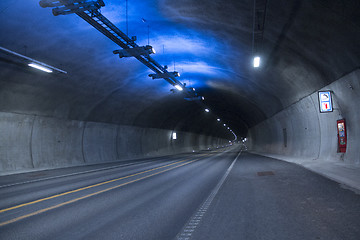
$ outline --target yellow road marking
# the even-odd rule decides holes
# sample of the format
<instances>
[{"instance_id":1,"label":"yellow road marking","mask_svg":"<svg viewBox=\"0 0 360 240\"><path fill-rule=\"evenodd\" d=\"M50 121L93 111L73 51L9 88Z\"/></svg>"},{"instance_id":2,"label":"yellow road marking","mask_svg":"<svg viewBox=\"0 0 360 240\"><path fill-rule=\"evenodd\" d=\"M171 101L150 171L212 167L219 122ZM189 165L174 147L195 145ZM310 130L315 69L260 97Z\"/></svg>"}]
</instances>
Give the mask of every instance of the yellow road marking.
<instances>
[{"instance_id":1,"label":"yellow road marking","mask_svg":"<svg viewBox=\"0 0 360 240\"><path fill-rule=\"evenodd\" d=\"M171 170L191 163L198 160L194 160L175 166L168 169L163 170L159 172L148 175L128 182L124 183L105 189L96 192L77 198L58 204L53 206L36 211L13 219L0 223L0 227L1 227L8 224L13 223L26 218L37 215L41 213L61 207L81 200L87 198L106 192L138 181L166 172Z\"/></svg>"},{"instance_id":2,"label":"yellow road marking","mask_svg":"<svg viewBox=\"0 0 360 240\"><path fill-rule=\"evenodd\" d=\"M11 207L0 210L0 213L6 212L15 209L30 205L48 200L74 193L88 189L106 184L114 182L128 178L142 174L160 169L166 167L179 163L183 162L188 160L182 160L174 163L169 164L159 167L151 169L141 172L130 175L124 177L118 178L111 180L84 187L58 194L48 197L29 202Z\"/></svg>"}]
</instances>

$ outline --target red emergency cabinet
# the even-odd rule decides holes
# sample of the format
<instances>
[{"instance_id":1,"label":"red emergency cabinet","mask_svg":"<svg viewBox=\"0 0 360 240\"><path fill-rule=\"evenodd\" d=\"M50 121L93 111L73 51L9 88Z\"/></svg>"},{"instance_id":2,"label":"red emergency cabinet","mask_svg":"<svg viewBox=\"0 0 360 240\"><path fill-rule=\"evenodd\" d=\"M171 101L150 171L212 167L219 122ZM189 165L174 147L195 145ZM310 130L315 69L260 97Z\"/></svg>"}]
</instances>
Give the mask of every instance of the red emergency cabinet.
<instances>
[{"instance_id":1,"label":"red emergency cabinet","mask_svg":"<svg viewBox=\"0 0 360 240\"><path fill-rule=\"evenodd\" d=\"M345 119L340 119L342 120L337 120L337 124L338 142L338 152L342 152L344 153L346 152L347 138L346 128Z\"/></svg>"}]
</instances>

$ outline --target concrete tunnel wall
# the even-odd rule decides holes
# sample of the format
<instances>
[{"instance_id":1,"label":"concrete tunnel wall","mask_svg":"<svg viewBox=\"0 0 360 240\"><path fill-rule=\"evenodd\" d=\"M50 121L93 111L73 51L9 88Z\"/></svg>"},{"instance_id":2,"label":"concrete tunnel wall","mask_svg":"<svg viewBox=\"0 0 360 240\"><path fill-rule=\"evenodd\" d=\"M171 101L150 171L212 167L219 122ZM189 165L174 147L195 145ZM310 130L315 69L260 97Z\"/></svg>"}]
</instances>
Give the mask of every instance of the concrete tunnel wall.
<instances>
[{"instance_id":1,"label":"concrete tunnel wall","mask_svg":"<svg viewBox=\"0 0 360 240\"><path fill-rule=\"evenodd\" d=\"M357 69L329 85L319 90L329 90L333 91L333 98L334 111L330 113L320 113L319 108L318 93L316 92L302 99L268 119L262 122L249 130L248 136L249 140L247 146L253 151L266 154L266 153L275 154L282 156L295 157L309 160L328 161L343 161L350 164L360 164L360 70ZM338 153L337 125L336 121L340 119L345 119L347 131L347 148L346 153Z\"/></svg>"},{"instance_id":2,"label":"concrete tunnel wall","mask_svg":"<svg viewBox=\"0 0 360 240\"><path fill-rule=\"evenodd\" d=\"M39 116L0 112L0 171L14 171L21 170L42 169L108 162L139 158L161 156L173 154L204 150L227 144L227 140L213 137L184 132L177 132L177 140L172 140L172 131L170 130L147 128L101 123L59 119Z\"/></svg>"}]
</instances>

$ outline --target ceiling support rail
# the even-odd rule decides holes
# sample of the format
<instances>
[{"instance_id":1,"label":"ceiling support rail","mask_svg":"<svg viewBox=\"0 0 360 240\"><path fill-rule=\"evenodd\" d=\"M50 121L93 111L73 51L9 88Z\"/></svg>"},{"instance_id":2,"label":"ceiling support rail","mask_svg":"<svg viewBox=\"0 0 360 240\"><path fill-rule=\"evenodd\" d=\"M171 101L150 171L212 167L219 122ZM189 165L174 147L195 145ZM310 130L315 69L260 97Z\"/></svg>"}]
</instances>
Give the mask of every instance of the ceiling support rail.
<instances>
[{"instance_id":1,"label":"ceiling support rail","mask_svg":"<svg viewBox=\"0 0 360 240\"><path fill-rule=\"evenodd\" d=\"M126 51L135 52L130 50L135 50L139 48L144 48L135 43L134 38L130 38L99 12L100 7L105 6L102 0L93 1L85 0L42 0L38 3L43 7L53 7L53 13L55 16L60 15L65 15L75 13L119 46ZM193 98L198 97L197 93L191 88L186 88L186 85L175 78L176 76L168 72L165 67L161 65L148 54L133 54L131 55L157 74L162 74L167 77L162 78L165 80L176 88L180 87L185 90L184 92L188 97Z\"/></svg>"},{"instance_id":2,"label":"ceiling support rail","mask_svg":"<svg viewBox=\"0 0 360 240\"><path fill-rule=\"evenodd\" d=\"M264 32L266 16L267 0L254 0L253 24L253 55L255 55L261 53L262 49L262 45L264 36Z\"/></svg>"}]
</instances>

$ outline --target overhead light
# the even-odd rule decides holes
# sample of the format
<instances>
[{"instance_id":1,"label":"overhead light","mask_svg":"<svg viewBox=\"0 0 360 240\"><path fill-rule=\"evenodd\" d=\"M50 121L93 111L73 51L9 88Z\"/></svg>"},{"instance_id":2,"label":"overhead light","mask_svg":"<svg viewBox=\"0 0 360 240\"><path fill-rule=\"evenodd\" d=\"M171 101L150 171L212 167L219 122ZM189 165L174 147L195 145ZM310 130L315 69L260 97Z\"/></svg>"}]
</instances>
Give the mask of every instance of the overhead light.
<instances>
[{"instance_id":1,"label":"overhead light","mask_svg":"<svg viewBox=\"0 0 360 240\"><path fill-rule=\"evenodd\" d=\"M5 48L1 47L0 48L0 52L11 56L19 60L16 60L27 65L38 69L49 73L54 72L60 73L67 74L67 72L58 68L52 66L42 62L38 61L34 59L20 54Z\"/></svg>"},{"instance_id":2,"label":"overhead light","mask_svg":"<svg viewBox=\"0 0 360 240\"><path fill-rule=\"evenodd\" d=\"M222 124L225 126L226 126L226 124Z\"/></svg>"},{"instance_id":3,"label":"overhead light","mask_svg":"<svg viewBox=\"0 0 360 240\"><path fill-rule=\"evenodd\" d=\"M154 48L152 46L148 45L145 47L149 54L156 54L156 52Z\"/></svg>"},{"instance_id":4,"label":"overhead light","mask_svg":"<svg viewBox=\"0 0 360 240\"><path fill-rule=\"evenodd\" d=\"M210 110L206 108L205 111L206 112L210 112Z\"/></svg>"},{"instance_id":5,"label":"overhead light","mask_svg":"<svg viewBox=\"0 0 360 240\"><path fill-rule=\"evenodd\" d=\"M28 66L32 67L37 69L48 73L52 73L53 72L52 69L48 68L38 64L34 63L29 63Z\"/></svg>"},{"instance_id":6,"label":"overhead light","mask_svg":"<svg viewBox=\"0 0 360 240\"><path fill-rule=\"evenodd\" d=\"M218 118L217 121L220 122L222 120Z\"/></svg>"},{"instance_id":7,"label":"overhead light","mask_svg":"<svg viewBox=\"0 0 360 240\"><path fill-rule=\"evenodd\" d=\"M254 68L256 68L260 66L260 57L256 56L258 57L254 57L253 64Z\"/></svg>"},{"instance_id":8,"label":"overhead light","mask_svg":"<svg viewBox=\"0 0 360 240\"><path fill-rule=\"evenodd\" d=\"M177 135L176 132L173 132L172 135L172 139L175 140L177 139Z\"/></svg>"},{"instance_id":9,"label":"overhead light","mask_svg":"<svg viewBox=\"0 0 360 240\"><path fill-rule=\"evenodd\" d=\"M183 89L180 85L175 85L175 88L179 90L180 91L184 90Z\"/></svg>"},{"instance_id":10,"label":"overhead light","mask_svg":"<svg viewBox=\"0 0 360 240\"><path fill-rule=\"evenodd\" d=\"M205 99L206 98L202 96L201 98L204 102Z\"/></svg>"}]
</instances>

